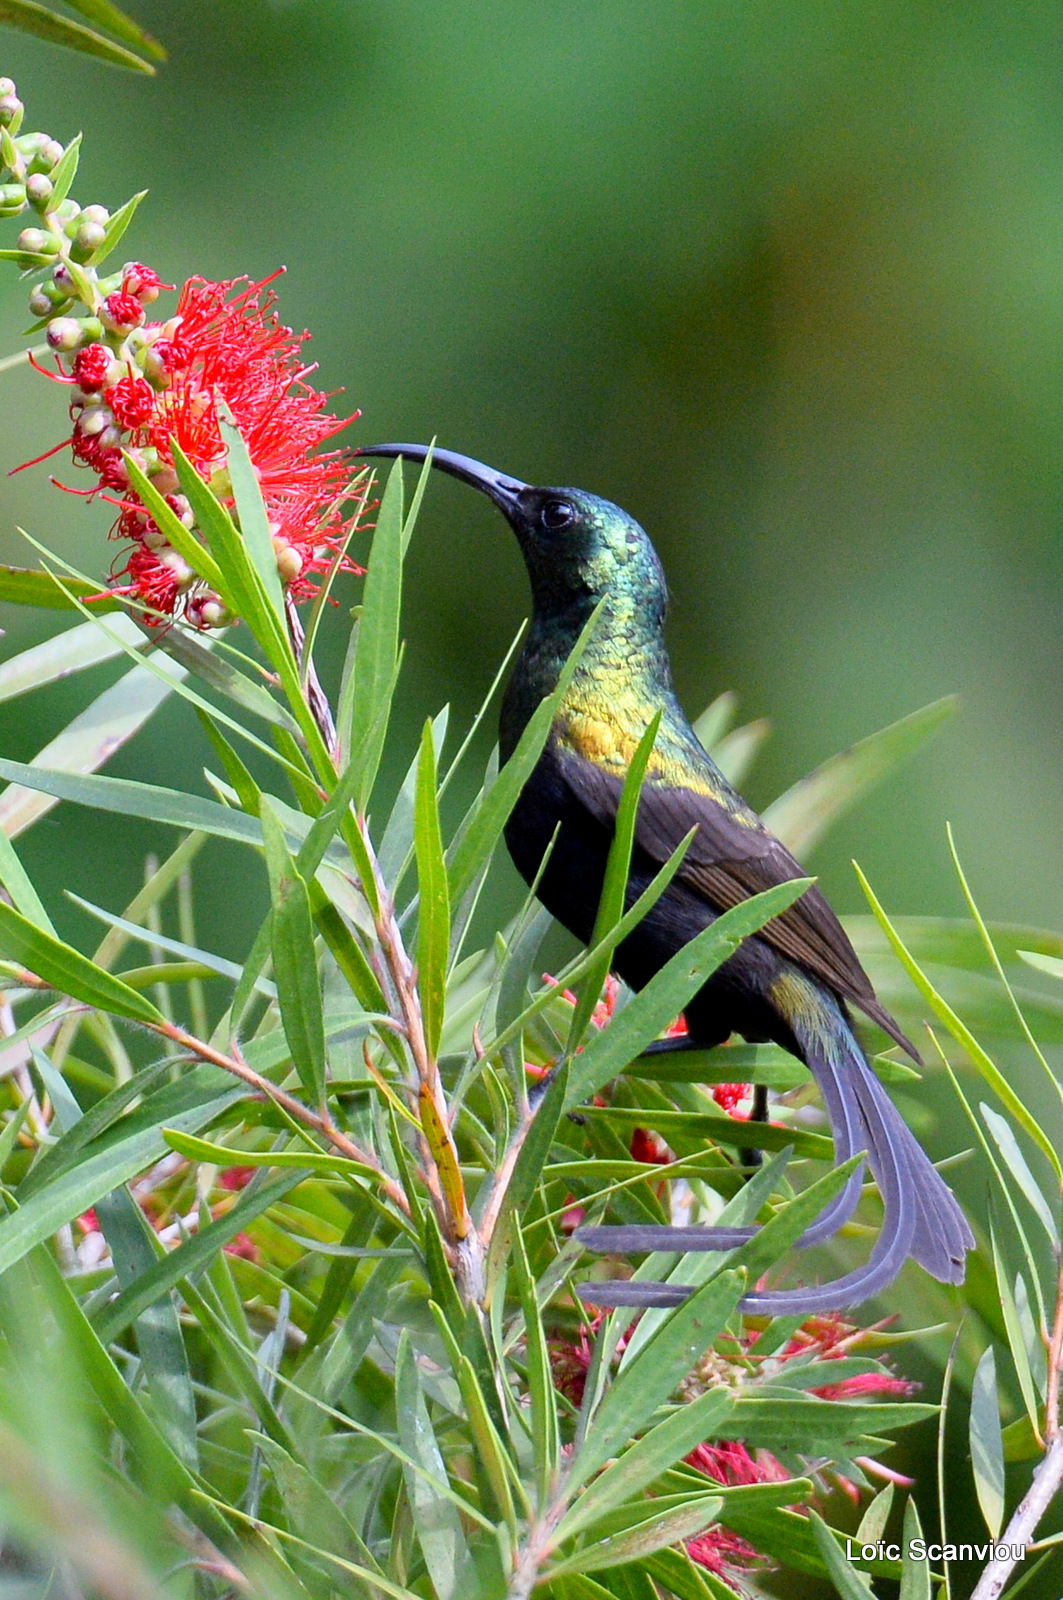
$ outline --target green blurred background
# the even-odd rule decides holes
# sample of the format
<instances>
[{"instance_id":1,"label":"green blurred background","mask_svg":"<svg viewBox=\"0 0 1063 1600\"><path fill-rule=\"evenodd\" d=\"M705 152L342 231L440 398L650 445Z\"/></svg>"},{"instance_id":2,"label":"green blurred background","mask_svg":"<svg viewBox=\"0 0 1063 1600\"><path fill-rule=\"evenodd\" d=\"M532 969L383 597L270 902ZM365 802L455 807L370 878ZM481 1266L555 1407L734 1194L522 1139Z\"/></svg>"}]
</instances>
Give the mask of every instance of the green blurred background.
<instances>
[{"instance_id":1,"label":"green blurred background","mask_svg":"<svg viewBox=\"0 0 1063 1600\"><path fill-rule=\"evenodd\" d=\"M137 79L2 32L0 71L16 78L33 128L87 138L76 197L116 205L138 188L152 189L124 249L173 280L290 271L280 287L284 320L311 329L323 386L364 411L351 442L432 437L532 481L577 484L617 499L646 524L674 589L670 634L679 693L693 715L725 687L775 730L746 789L760 805L838 748L945 692L960 691L964 709L926 752L837 828L814 862L839 910L863 909L848 861L855 854L893 912L960 912L943 830L950 818L981 907L990 916L1063 927L1063 560L1058 530L1063 483L1063 14L1057 5L870 3L495 0L184 1L136 0L132 11L171 48L158 80ZM465 723L526 610L526 585L514 544L489 506L449 480L434 480L412 555L400 728L390 787L413 751L422 717L448 699ZM137 888L144 850L171 844L166 832L60 807L25 836L23 855L52 906L65 885L119 910ZM22 524L90 572L108 569L107 514L51 490L44 466L0 486L0 560L31 560L14 527ZM243 856L210 846L201 898L203 942L240 956L264 906L265 888ZM187 706L169 705L108 770L187 788L210 756ZM38 454L65 431L61 392L24 369L0 375L4 466ZM115 668L0 707L0 749L28 760ZM0 355L19 348L26 292L10 273L0 285ZM4 609L3 657L57 626L57 615ZM345 630L339 613L327 623L326 674L337 672ZM495 915L515 904L515 879L499 874ZM87 947L89 925L67 906L60 924Z\"/></svg>"}]
</instances>

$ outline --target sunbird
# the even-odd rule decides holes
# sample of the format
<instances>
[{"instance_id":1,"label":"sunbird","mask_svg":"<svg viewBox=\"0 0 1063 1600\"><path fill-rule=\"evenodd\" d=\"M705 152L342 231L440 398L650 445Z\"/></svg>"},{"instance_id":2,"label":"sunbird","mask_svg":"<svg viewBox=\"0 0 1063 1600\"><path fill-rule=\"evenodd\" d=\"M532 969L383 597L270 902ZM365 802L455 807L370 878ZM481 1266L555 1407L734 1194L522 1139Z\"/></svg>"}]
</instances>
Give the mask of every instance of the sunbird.
<instances>
[{"instance_id":1,"label":"sunbird","mask_svg":"<svg viewBox=\"0 0 1063 1600\"><path fill-rule=\"evenodd\" d=\"M504 837L516 867L554 917L585 945L592 939L625 773L653 717L663 712L638 805L627 898L632 905L692 829L697 829L676 875L650 911L615 951L614 970L634 991L643 988L673 955L725 911L761 891L806 874L713 762L676 699L664 634L668 594L662 565L645 530L618 505L579 489L532 486L458 453L435 449L431 464L484 493L504 515L517 538L530 577L533 605L530 628L505 692L500 714L500 757L508 761L537 706L557 688L563 667L597 606L602 608L538 760L509 818ZM892 1104L854 1034L849 1007L858 1008L918 1061L918 1052L877 998L846 933L819 888L814 885L743 944L711 975L685 1008L688 1047L710 1049L738 1033L751 1042L773 1041L807 1064L822 1096L832 1128L837 1164L864 1152L882 1198L883 1225L867 1264L827 1283L785 1290L755 1290L742 1301L744 1310L771 1315L812 1314L854 1306L890 1284L909 1255L942 1283L961 1283L974 1237L957 1201ZM621 1252L733 1248L757 1231L746 1227L585 1227L576 1235L588 1248ZM618 1282L583 1285L580 1297L601 1305L672 1305L690 1291L684 1285ZM849 1220L861 1196L860 1166L802 1237L803 1246L823 1241ZM405 443L364 447L359 454L424 462L429 448Z\"/></svg>"}]
</instances>

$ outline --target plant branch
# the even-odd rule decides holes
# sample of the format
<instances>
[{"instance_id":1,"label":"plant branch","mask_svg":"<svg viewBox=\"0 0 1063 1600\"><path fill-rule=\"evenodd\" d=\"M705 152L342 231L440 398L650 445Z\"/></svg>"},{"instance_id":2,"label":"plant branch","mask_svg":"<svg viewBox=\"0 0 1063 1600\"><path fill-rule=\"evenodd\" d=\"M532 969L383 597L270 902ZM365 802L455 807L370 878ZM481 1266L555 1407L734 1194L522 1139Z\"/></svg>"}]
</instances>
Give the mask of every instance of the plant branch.
<instances>
[{"instance_id":1,"label":"plant branch","mask_svg":"<svg viewBox=\"0 0 1063 1600\"><path fill-rule=\"evenodd\" d=\"M148 1024L153 1031L194 1055L239 1078L264 1097L270 1099L292 1118L315 1131L342 1155L371 1169L387 1195L408 1218L410 1214L409 1202L400 1185L386 1173L376 1157L356 1144L333 1123L327 1112L317 1113L253 1069L238 1055L228 1056L174 1024Z\"/></svg>"},{"instance_id":2,"label":"plant branch","mask_svg":"<svg viewBox=\"0 0 1063 1600\"><path fill-rule=\"evenodd\" d=\"M1029 1490L1017 1509L1000 1540L1012 1550L1027 1548L1033 1541L1035 1531L1063 1482L1063 1437L1057 1431L1035 1472ZM984 1570L970 1600L997 1600L1016 1564L1017 1557L1011 1555L1005 1560L994 1560Z\"/></svg>"}]
</instances>

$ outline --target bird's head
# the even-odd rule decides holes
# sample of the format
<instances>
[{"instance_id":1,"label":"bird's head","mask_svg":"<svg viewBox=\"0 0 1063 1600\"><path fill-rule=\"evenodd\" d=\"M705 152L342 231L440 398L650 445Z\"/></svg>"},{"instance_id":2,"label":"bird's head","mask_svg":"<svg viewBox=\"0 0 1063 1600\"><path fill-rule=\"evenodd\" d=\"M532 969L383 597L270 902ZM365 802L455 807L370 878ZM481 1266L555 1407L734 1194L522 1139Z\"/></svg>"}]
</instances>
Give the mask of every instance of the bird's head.
<instances>
[{"instance_id":1,"label":"bird's head","mask_svg":"<svg viewBox=\"0 0 1063 1600\"><path fill-rule=\"evenodd\" d=\"M529 573L536 612L547 617L570 616L574 622L587 615L603 597L620 613L637 611L643 620L658 627L664 616L667 594L662 568L647 534L630 515L608 500L576 488L536 487L501 473L469 457L445 450L434 450L431 464L483 492L501 510L517 537ZM428 457L428 447L402 443L363 447L359 454L422 462Z\"/></svg>"}]
</instances>

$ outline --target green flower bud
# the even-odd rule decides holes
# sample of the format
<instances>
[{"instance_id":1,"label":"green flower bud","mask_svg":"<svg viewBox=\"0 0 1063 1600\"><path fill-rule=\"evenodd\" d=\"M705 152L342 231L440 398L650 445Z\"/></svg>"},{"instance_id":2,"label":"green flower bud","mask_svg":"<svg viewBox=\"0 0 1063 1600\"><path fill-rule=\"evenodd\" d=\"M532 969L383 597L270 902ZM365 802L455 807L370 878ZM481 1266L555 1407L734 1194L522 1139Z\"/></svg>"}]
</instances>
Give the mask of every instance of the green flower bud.
<instances>
[{"instance_id":1,"label":"green flower bud","mask_svg":"<svg viewBox=\"0 0 1063 1600\"><path fill-rule=\"evenodd\" d=\"M106 207L99 205L90 205L81 212L85 221L104 226L110 221L110 214Z\"/></svg>"},{"instance_id":2,"label":"green flower bud","mask_svg":"<svg viewBox=\"0 0 1063 1600\"><path fill-rule=\"evenodd\" d=\"M27 179L26 188L27 197L34 208L43 213L47 212L54 190L51 179L42 173L34 173Z\"/></svg>"},{"instance_id":3,"label":"green flower bud","mask_svg":"<svg viewBox=\"0 0 1063 1600\"><path fill-rule=\"evenodd\" d=\"M177 474L173 467L167 463L161 463L154 472L150 469L149 474L155 487L161 495L173 495L178 491L180 484Z\"/></svg>"},{"instance_id":4,"label":"green flower bud","mask_svg":"<svg viewBox=\"0 0 1063 1600\"><path fill-rule=\"evenodd\" d=\"M104 336L103 325L97 317L86 317L81 319L82 342L87 345L101 341Z\"/></svg>"},{"instance_id":5,"label":"green flower bud","mask_svg":"<svg viewBox=\"0 0 1063 1600\"><path fill-rule=\"evenodd\" d=\"M40 319L51 315L55 309L46 287L38 285L29 296L28 303L31 314L36 318Z\"/></svg>"},{"instance_id":6,"label":"green flower bud","mask_svg":"<svg viewBox=\"0 0 1063 1600\"><path fill-rule=\"evenodd\" d=\"M72 242L71 255L76 262L81 263L87 262L103 243L105 236L104 227L99 223L85 219L87 213L83 213Z\"/></svg>"},{"instance_id":7,"label":"green flower bud","mask_svg":"<svg viewBox=\"0 0 1063 1600\"><path fill-rule=\"evenodd\" d=\"M25 188L20 184L14 183L0 185L0 217L8 217L16 215L25 209L27 202Z\"/></svg>"},{"instance_id":8,"label":"green flower bud","mask_svg":"<svg viewBox=\"0 0 1063 1600\"><path fill-rule=\"evenodd\" d=\"M35 228L26 228L20 234L17 241L17 248L27 253L36 254L44 253L47 237L42 230Z\"/></svg>"},{"instance_id":9,"label":"green flower bud","mask_svg":"<svg viewBox=\"0 0 1063 1600\"><path fill-rule=\"evenodd\" d=\"M172 385L173 379L172 374L168 369L164 360L154 348L149 346L144 356L142 366L145 378L158 391L164 391Z\"/></svg>"},{"instance_id":10,"label":"green flower bud","mask_svg":"<svg viewBox=\"0 0 1063 1600\"><path fill-rule=\"evenodd\" d=\"M11 96L16 94L16 86L13 80L5 76L0 78L0 97L4 97Z\"/></svg>"},{"instance_id":11,"label":"green flower bud","mask_svg":"<svg viewBox=\"0 0 1063 1600\"><path fill-rule=\"evenodd\" d=\"M49 346L57 352L69 352L78 348L82 341L82 330L80 320L69 317L56 317L49 323L46 335Z\"/></svg>"},{"instance_id":12,"label":"green flower bud","mask_svg":"<svg viewBox=\"0 0 1063 1600\"><path fill-rule=\"evenodd\" d=\"M80 204L67 196L55 209L55 216L65 224L79 217L81 210Z\"/></svg>"},{"instance_id":13,"label":"green flower bud","mask_svg":"<svg viewBox=\"0 0 1063 1600\"><path fill-rule=\"evenodd\" d=\"M21 122L25 107L14 92L0 96L0 126L16 131Z\"/></svg>"},{"instance_id":14,"label":"green flower bud","mask_svg":"<svg viewBox=\"0 0 1063 1600\"><path fill-rule=\"evenodd\" d=\"M40 150L40 158L47 163L49 171L56 166L64 153L64 148L59 141L52 139L45 139L42 144Z\"/></svg>"}]
</instances>

